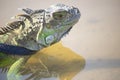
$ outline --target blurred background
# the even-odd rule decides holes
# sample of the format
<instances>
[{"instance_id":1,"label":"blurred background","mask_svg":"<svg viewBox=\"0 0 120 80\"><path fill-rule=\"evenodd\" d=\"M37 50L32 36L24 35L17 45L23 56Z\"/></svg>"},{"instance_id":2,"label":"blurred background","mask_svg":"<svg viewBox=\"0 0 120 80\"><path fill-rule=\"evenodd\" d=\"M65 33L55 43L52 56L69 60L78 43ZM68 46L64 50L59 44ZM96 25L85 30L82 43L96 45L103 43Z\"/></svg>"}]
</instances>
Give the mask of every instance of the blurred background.
<instances>
[{"instance_id":1,"label":"blurred background","mask_svg":"<svg viewBox=\"0 0 120 80\"><path fill-rule=\"evenodd\" d=\"M22 8L27 7L33 9L43 9L47 8L51 5L58 3L62 3L68 5L78 7L81 13L81 17L79 21L73 28L67 36L62 39L62 45L70 49L80 56L84 57L86 64L83 70L76 75L74 76L73 80L116 80L120 80L120 0L9 0L11 1L5 0L0 0L0 26L3 26L7 23L5 22L10 22L10 18L13 16L22 12L17 10L17 8ZM0 77L2 76L1 74Z\"/></svg>"}]
</instances>

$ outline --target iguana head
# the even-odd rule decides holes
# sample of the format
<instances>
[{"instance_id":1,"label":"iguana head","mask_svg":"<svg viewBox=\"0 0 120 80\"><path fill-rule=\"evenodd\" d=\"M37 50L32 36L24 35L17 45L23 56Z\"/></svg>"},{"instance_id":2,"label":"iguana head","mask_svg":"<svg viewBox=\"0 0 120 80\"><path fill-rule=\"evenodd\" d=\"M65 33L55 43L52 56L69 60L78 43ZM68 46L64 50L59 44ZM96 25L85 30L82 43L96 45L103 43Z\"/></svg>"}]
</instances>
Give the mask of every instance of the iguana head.
<instances>
[{"instance_id":1,"label":"iguana head","mask_svg":"<svg viewBox=\"0 0 120 80\"><path fill-rule=\"evenodd\" d=\"M67 6L63 4L55 4L57 5L53 5L48 8L49 9L45 9L45 15L44 24L44 28L42 32L41 33L43 36L39 35L38 43L39 41L41 44L41 38L44 36L45 37L46 41L45 40L46 44L50 45L48 44L54 43L60 40L64 35L68 33L73 26L73 25L77 23L80 17L80 13L78 9L79 8L71 7Z\"/></svg>"},{"instance_id":2,"label":"iguana head","mask_svg":"<svg viewBox=\"0 0 120 80\"><path fill-rule=\"evenodd\" d=\"M77 8L70 6L70 7L63 4L55 4L57 5L53 5L46 9L34 10L27 8L22 10L26 12L28 14L23 14L15 16L18 20L10 23L5 26L7 27L1 27L0 29L0 33L1 37L0 38L2 38L5 40L0 40L3 44L0 44L5 47L5 48L2 47L0 50L3 52L8 51L6 52L11 52L4 49L6 49L6 47L5 46L10 47L10 49L14 49L12 51L19 51L17 50L19 49L16 49L16 45L20 50L21 46L23 48L26 48L21 50L26 53L29 51L25 52L26 49L38 51L45 47L49 46L59 41L60 41L61 38L70 31L73 26L73 25L77 23L80 17L80 13L78 9L79 8ZM5 45L6 43L8 45Z\"/></svg>"},{"instance_id":3,"label":"iguana head","mask_svg":"<svg viewBox=\"0 0 120 80\"><path fill-rule=\"evenodd\" d=\"M63 4L59 4L55 5L49 6L51 7L45 10L46 12L46 22L50 24L51 26L52 27L58 29L61 27L65 27L72 26L76 23L78 22L76 21L78 21L80 17L80 13L78 9L78 8L73 7L69 7Z\"/></svg>"}]
</instances>

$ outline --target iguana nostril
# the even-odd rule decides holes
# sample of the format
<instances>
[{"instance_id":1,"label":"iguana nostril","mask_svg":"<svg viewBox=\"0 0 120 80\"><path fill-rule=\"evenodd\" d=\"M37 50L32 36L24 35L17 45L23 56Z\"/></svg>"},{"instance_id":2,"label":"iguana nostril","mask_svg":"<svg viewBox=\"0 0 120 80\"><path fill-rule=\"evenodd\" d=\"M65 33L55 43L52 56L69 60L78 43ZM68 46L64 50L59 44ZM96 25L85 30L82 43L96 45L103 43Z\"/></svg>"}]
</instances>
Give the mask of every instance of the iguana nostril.
<instances>
[{"instance_id":1,"label":"iguana nostril","mask_svg":"<svg viewBox=\"0 0 120 80\"><path fill-rule=\"evenodd\" d=\"M80 13L79 9L76 8L76 13Z\"/></svg>"}]
</instances>

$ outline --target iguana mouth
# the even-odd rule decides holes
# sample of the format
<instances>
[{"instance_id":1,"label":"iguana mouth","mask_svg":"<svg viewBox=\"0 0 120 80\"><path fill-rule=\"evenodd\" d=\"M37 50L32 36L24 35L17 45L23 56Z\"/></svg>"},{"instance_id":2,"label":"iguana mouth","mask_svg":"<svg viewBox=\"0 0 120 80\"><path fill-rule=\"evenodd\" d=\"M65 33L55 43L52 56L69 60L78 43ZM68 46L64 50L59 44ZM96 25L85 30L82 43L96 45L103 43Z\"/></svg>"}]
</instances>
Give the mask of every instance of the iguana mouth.
<instances>
[{"instance_id":1,"label":"iguana mouth","mask_svg":"<svg viewBox=\"0 0 120 80\"><path fill-rule=\"evenodd\" d=\"M61 38L69 33L73 26L71 26L68 30L63 33L60 38Z\"/></svg>"}]
</instances>

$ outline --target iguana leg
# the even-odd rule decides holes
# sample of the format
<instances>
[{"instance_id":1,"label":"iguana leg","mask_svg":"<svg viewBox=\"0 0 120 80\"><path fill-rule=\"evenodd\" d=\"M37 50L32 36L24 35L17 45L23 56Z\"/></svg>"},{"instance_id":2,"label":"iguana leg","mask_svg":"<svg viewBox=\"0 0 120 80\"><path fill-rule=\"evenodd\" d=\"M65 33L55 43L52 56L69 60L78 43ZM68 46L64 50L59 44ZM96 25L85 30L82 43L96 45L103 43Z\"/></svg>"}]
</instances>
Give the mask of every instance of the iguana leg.
<instances>
[{"instance_id":1,"label":"iguana leg","mask_svg":"<svg viewBox=\"0 0 120 80\"><path fill-rule=\"evenodd\" d=\"M21 77L19 73L19 71L22 65L24 65L25 61L26 63L25 58L21 58L19 59L12 65L8 71L7 76L8 80L21 80L20 77Z\"/></svg>"}]
</instances>

